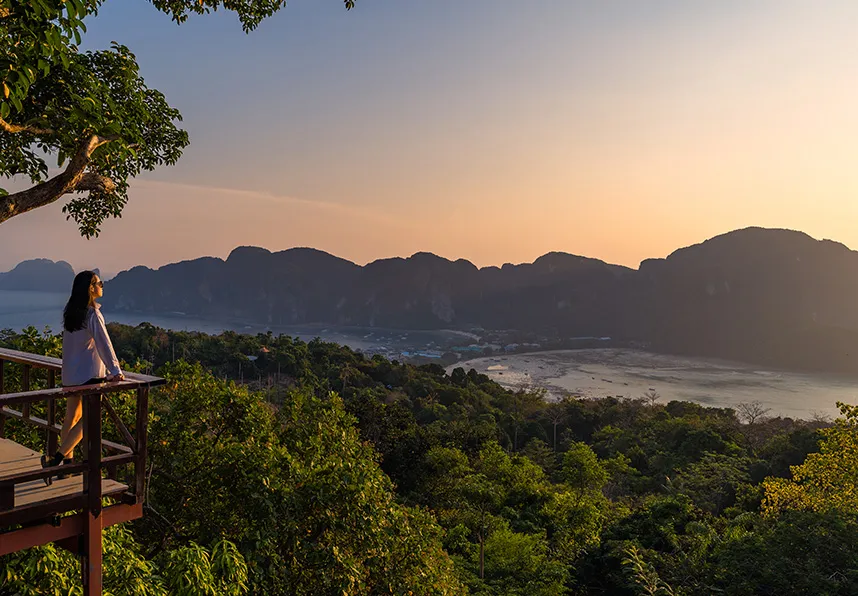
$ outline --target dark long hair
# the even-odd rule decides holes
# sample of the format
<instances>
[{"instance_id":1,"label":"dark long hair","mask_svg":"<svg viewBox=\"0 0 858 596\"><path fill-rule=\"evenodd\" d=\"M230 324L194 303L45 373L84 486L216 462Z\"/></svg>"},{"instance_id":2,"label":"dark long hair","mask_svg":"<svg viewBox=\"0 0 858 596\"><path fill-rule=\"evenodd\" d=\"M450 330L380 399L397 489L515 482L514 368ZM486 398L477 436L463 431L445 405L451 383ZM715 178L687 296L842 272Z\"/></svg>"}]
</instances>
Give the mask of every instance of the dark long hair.
<instances>
[{"instance_id":1,"label":"dark long hair","mask_svg":"<svg viewBox=\"0 0 858 596\"><path fill-rule=\"evenodd\" d=\"M76 275L74 280L71 295L64 309L63 316L63 326L66 331L73 332L84 328L87 313L90 302L90 290L93 278L96 274L92 271L82 271Z\"/></svg>"}]
</instances>

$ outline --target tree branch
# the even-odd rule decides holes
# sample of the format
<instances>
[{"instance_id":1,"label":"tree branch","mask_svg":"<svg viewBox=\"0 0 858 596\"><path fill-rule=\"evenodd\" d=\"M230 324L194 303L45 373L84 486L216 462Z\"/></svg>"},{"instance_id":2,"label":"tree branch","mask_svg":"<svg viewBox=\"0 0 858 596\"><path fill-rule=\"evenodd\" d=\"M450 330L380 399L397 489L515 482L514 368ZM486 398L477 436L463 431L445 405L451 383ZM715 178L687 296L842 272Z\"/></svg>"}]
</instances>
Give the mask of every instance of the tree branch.
<instances>
[{"instance_id":1,"label":"tree branch","mask_svg":"<svg viewBox=\"0 0 858 596\"><path fill-rule=\"evenodd\" d=\"M86 172L81 178L74 188L65 192L69 193L71 192L94 191L112 192L116 189L116 185L112 179L94 172Z\"/></svg>"},{"instance_id":2,"label":"tree branch","mask_svg":"<svg viewBox=\"0 0 858 596\"><path fill-rule=\"evenodd\" d=\"M94 136L93 139L94 144L90 150L90 155L94 150L103 145L112 141L119 140L120 137L117 135L108 135L104 136Z\"/></svg>"},{"instance_id":3,"label":"tree branch","mask_svg":"<svg viewBox=\"0 0 858 596\"><path fill-rule=\"evenodd\" d=\"M13 134L24 132L39 135L50 135L55 133L52 129L44 129L28 125L17 125L8 123L0 116L0 128L8 133Z\"/></svg>"},{"instance_id":4,"label":"tree branch","mask_svg":"<svg viewBox=\"0 0 858 596\"><path fill-rule=\"evenodd\" d=\"M0 223L13 217L54 202L69 192L92 190L107 190L115 185L112 180L94 173L87 173L85 168L89 165L92 153L95 149L112 139L93 135L81 143L78 150L62 173L44 182L26 190L0 197Z\"/></svg>"}]
</instances>

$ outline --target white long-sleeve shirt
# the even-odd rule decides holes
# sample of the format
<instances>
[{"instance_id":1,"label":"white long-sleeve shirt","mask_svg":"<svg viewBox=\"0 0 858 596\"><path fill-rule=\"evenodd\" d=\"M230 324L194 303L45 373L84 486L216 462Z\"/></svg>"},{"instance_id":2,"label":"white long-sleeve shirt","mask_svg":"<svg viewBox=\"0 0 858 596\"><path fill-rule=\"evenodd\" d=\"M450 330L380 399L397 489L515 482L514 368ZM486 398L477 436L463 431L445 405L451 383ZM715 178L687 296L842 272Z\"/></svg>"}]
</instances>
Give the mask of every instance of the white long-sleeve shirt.
<instances>
[{"instance_id":1,"label":"white long-sleeve shirt","mask_svg":"<svg viewBox=\"0 0 858 596\"><path fill-rule=\"evenodd\" d=\"M107 331L103 316L100 311L100 304L89 307L82 329L72 332L64 330L63 337L62 382L64 386L82 385L92 378L102 378L108 375L120 375L120 367Z\"/></svg>"}]
</instances>

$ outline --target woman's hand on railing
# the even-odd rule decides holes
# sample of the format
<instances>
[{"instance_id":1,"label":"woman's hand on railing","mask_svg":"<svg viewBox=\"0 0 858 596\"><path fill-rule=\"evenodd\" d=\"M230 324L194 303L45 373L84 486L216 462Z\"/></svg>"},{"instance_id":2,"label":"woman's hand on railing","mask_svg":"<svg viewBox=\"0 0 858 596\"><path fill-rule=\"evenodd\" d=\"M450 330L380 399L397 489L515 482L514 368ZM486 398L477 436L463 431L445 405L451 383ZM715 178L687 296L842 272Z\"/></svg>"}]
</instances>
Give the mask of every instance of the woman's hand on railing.
<instances>
[{"instance_id":1,"label":"woman's hand on railing","mask_svg":"<svg viewBox=\"0 0 858 596\"><path fill-rule=\"evenodd\" d=\"M121 373L119 373L115 375L109 375L106 377L106 381L109 382L116 382L125 380L125 378L124 374L120 372Z\"/></svg>"}]
</instances>

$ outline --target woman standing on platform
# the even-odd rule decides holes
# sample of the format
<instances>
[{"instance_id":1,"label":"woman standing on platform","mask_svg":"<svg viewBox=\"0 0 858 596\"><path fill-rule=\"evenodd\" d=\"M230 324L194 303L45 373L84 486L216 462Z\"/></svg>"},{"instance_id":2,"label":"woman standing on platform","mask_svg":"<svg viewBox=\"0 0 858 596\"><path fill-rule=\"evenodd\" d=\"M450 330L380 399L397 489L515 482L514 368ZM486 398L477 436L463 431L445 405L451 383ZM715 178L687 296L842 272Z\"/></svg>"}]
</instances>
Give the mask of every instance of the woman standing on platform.
<instances>
[{"instance_id":1,"label":"woman standing on platform","mask_svg":"<svg viewBox=\"0 0 858 596\"><path fill-rule=\"evenodd\" d=\"M82 271L75 276L71 295L63 312L63 339L62 382L64 387L99 384L108 381L119 381L124 379L100 310L100 305L95 301L103 296L103 283L93 271ZM83 436L82 403L80 395L68 396L65 417L60 437L61 445L53 456L42 455L41 462L43 468L71 463L73 451ZM45 482L50 485L52 480L46 477Z\"/></svg>"}]
</instances>

